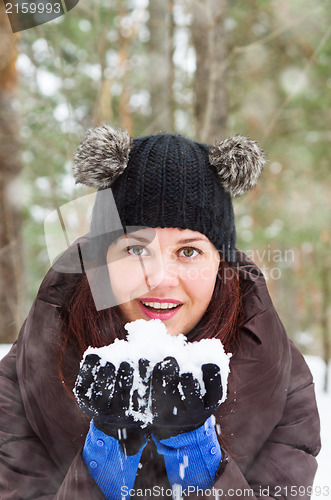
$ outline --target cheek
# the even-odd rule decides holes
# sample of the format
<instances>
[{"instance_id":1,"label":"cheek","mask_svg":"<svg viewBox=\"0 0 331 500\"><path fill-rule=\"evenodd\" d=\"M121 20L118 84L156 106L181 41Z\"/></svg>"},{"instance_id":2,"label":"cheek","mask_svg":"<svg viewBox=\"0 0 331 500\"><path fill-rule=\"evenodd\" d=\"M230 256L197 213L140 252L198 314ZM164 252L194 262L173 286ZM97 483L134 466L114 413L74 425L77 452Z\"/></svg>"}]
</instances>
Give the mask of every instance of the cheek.
<instances>
[{"instance_id":1,"label":"cheek","mask_svg":"<svg viewBox=\"0 0 331 500\"><path fill-rule=\"evenodd\" d=\"M137 310L136 312L134 308L132 308L132 302L124 302L126 303L119 304L119 309L122 316L125 322L130 322L140 318L138 314L137 316Z\"/></svg>"},{"instance_id":2,"label":"cheek","mask_svg":"<svg viewBox=\"0 0 331 500\"><path fill-rule=\"evenodd\" d=\"M198 268L191 268L188 272L185 278L186 288L192 302L198 303L207 307L212 296L214 290L217 274L218 267L204 267L200 269Z\"/></svg>"},{"instance_id":3,"label":"cheek","mask_svg":"<svg viewBox=\"0 0 331 500\"><path fill-rule=\"evenodd\" d=\"M143 271L140 267L133 266L128 266L125 261L118 261L108 265L108 270L111 287L114 294L117 299L119 304L129 301L140 296L148 291Z\"/></svg>"}]
</instances>

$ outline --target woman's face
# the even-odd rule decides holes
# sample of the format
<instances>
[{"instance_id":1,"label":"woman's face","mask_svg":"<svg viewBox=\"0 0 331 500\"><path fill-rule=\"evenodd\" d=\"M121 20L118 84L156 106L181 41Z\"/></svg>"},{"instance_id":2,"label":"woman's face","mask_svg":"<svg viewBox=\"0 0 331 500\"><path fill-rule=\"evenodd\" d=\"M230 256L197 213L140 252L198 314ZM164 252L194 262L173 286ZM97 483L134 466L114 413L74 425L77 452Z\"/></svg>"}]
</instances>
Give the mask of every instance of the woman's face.
<instances>
[{"instance_id":1,"label":"woman's face","mask_svg":"<svg viewBox=\"0 0 331 500\"><path fill-rule=\"evenodd\" d=\"M206 236L198 232L187 229L169 228L158 228L154 229L146 228L129 234L120 238L109 247L107 254L107 261L110 283L118 305L125 321L129 322L139 319L162 319L170 335L186 334L197 324L204 314L213 294L220 258L216 249Z\"/></svg>"}]
</instances>

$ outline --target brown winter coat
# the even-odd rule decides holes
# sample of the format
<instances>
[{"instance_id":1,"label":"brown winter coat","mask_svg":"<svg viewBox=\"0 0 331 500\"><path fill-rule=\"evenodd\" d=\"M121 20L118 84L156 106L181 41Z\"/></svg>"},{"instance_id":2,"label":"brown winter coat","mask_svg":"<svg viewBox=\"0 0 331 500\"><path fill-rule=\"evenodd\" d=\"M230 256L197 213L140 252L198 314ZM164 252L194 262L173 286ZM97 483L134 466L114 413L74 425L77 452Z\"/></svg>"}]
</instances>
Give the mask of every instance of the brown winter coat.
<instances>
[{"instance_id":1,"label":"brown winter coat","mask_svg":"<svg viewBox=\"0 0 331 500\"><path fill-rule=\"evenodd\" d=\"M316 468L316 455L320 449L319 424L311 375L301 355L288 339L270 299L263 276L253 263L238 253L241 258L240 279L243 292L244 324L240 329L240 345L232 357L228 397L217 413L217 421L221 429L223 442L229 452L223 451L223 459L215 485L219 496L228 494L232 498L260 498L262 489L265 497L288 498L301 488L300 499L308 498L307 487L312 484ZM59 328L59 311L71 276L51 269L45 278L17 341L0 365L0 500L102 500L104 496L89 475L82 459L81 453L89 423L65 390L57 373L57 356ZM159 484L169 488L162 459L151 442L145 448L135 484L136 495L141 498L163 497L155 491L151 496L143 490ZM70 361L73 375L78 372L80 359L73 353ZM188 498L203 498L200 491L199 496L192 494ZM207 498L215 498L209 491Z\"/></svg>"}]
</instances>

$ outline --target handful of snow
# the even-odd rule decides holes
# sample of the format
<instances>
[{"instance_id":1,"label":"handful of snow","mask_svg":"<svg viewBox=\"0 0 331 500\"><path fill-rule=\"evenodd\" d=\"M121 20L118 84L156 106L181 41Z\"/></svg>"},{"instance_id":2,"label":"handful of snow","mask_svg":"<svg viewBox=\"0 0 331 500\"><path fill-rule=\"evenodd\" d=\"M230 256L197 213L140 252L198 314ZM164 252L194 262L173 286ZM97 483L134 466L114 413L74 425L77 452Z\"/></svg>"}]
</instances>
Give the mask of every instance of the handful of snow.
<instances>
[{"instance_id":1,"label":"handful of snow","mask_svg":"<svg viewBox=\"0 0 331 500\"><path fill-rule=\"evenodd\" d=\"M149 363L147 376L151 374L155 365L166 357L171 356L175 358L179 366L179 374L190 372L199 382L202 396L206 393L201 368L203 364L212 363L220 367L223 394L221 404L226 399L229 368L230 354L226 354L220 339L204 339L190 343L182 333L177 336L169 335L163 322L158 319L147 321L140 319L125 325L128 334L126 340L115 339L114 343L100 348L94 348L90 347L85 351L82 364L88 354L97 354L100 359L100 365L104 366L107 362L111 362L117 370L122 361L128 361L134 369L134 378L132 390L138 389L142 396L146 388L140 378L138 366L139 359L147 359ZM135 417L150 422L150 416L144 415L138 415L132 410L131 414Z\"/></svg>"}]
</instances>

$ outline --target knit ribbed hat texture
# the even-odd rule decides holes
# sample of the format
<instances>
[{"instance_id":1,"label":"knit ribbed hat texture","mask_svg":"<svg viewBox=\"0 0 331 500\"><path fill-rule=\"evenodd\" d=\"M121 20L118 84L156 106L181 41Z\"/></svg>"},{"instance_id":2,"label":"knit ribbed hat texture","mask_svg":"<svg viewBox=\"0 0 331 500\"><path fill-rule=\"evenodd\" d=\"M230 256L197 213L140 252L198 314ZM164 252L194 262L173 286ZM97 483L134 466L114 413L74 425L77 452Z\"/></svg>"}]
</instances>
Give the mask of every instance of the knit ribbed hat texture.
<instances>
[{"instance_id":1,"label":"knit ribbed hat texture","mask_svg":"<svg viewBox=\"0 0 331 500\"><path fill-rule=\"evenodd\" d=\"M110 186L123 227L134 226L189 229L201 232L210 240L229 262L234 262L236 236L233 207L231 197L240 194L254 185L261 172L265 159L264 153L258 147L255 142L240 136L211 147L177 135L164 133L131 139L123 132L114 142L106 135L115 131L104 126L89 132L86 139L79 147L76 154L74 172L76 181L97 187L102 190ZM107 231L111 202L105 204L105 198L97 194L91 224L91 236L99 235ZM254 171L249 167L245 173L247 155L259 164ZM239 160L243 164L237 169L236 164Z\"/></svg>"}]
</instances>

